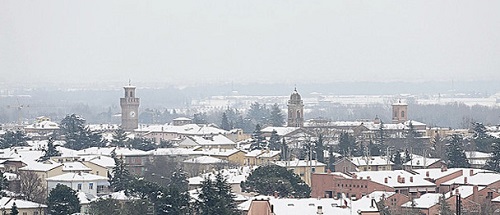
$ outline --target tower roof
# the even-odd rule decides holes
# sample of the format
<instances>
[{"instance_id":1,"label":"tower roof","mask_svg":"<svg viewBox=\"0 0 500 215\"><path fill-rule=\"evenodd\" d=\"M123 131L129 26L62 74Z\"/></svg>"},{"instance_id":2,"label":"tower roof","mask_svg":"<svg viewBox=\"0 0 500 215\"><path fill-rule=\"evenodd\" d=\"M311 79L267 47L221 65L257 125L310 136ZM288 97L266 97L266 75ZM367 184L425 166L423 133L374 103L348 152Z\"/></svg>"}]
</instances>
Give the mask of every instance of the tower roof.
<instances>
[{"instance_id":1,"label":"tower roof","mask_svg":"<svg viewBox=\"0 0 500 215\"><path fill-rule=\"evenodd\" d=\"M298 93L296 88L295 88L290 97L290 100L301 100L301 97L299 93Z\"/></svg>"}]
</instances>

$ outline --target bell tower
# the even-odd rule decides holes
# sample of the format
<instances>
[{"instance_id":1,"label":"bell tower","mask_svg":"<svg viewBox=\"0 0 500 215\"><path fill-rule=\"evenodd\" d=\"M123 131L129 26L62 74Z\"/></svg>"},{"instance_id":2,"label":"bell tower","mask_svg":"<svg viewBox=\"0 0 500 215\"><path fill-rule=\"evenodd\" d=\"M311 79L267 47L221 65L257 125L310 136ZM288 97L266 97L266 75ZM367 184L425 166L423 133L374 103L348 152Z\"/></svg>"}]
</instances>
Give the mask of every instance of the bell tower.
<instances>
[{"instance_id":1,"label":"bell tower","mask_svg":"<svg viewBox=\"0 0 500 215\"><path fill-rule=\"evenodd\" d=\"M135 97L135 91L136 87L134 86L130 86L130 82L128 86L124 86L124 89L125 93L124 98L120 98L121 114L121 120L122 122L121 127L126 131L133 131L133 130L138 128L138 110L140 103L140 99Z\"/></svg>"},{"instance_id":2,"label":"bell tower","mask_svg":"<svg viewBox=\"0 0 500 215\"><path fill-rule=\"evenodd\" d=\"M400 100L396 103L392 104L393 113L392 122L393 123L402 123L407 121L408 119L408 104L400 102L402 101Z\"/></svg>"},{"instance_id":3,"label":"bell tower","mask_svg":"<svg viewBox=\"0 0 500 215\"><path fill-rule=\"evenodd\" d=\"M303 127L304 122L303 113L303 107L304 109L303 101L300 95L295 88L291 95L287 105L288 107L288 117L287 126L290 127Z\"/></svg>"}]
</instances>

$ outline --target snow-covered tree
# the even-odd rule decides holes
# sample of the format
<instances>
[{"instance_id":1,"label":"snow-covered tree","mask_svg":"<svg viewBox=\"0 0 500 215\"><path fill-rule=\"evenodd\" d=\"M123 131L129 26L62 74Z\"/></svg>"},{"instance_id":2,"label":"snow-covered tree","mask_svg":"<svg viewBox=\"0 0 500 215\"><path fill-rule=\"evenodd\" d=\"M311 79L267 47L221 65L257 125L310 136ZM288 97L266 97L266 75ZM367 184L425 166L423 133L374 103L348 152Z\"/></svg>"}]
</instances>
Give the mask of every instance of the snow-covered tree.
<instances>
[{"instance_id":1,"label":"snow-covered tree","mask_svg":"<svg viewBox=\"0 0 500 215\"><path fill-rule=\"evenodd\" d=\"M485 169L491 170L496 172L500 172L500 142L498 143L493 143L492 146L492 155L486 163L485 165Z\"/></svg>"},{"instance_id":2,"label":"snow-covered tree","mask_svg":"<svg viewBox=\"0 0 500 215\"><path fill-rule=\"evenodd\" d=\"M199 193L198 200L195 205L197 213L195 214L207 215L211 215L215 214L222 215L233 215L242 214L237 209L234 200L234 196L231 192L231 188L227 181L220 172L216 176L216 180L212 181L211 179L207 178L202 182L201 189Z\"/></svg>"},{"instance_id":3,"label":"snow-covered tree","mask_svg":"<svg viewBox=\"0 0 500 215\"><path fill-rule=\"evenodd\" d=\"M51 190L47 199L48 208L49 214L54 215L66 215L80 212L80 203L75 191L67 186L61 184L57 184L56 187Z\"/></svg>"},{"instance_id":4,"label":"snow-covered tree","mask_svg":"<svg viewBox=\"0 0 500 215\"><path fill-rule=\"evenodd\" d=\"M247 192L256 192L263 195L267 195L272 196L277 194L281 197L288 197L305 198L310 196L311 189L299 176L286 168L275 165L270 165L266 166L261 166L254 170L252 172L246 180L246 181L241 184L242 189Z\"/></svg>"},{"instance_id":5,"label":"snow-covered tree","mask_svg":"<svg viewBox=\"0 0 500 215\"><path fill-rule=\"evenodd\" d=\"M60 156L61 154L56 148L54 145L55 140L54 139L53 137L49 137L47 145L47 149L43 149L44 155L39 158L38 161L42 162L47 160L51 158L51 157Z\"/></svg>"},{"instance_id":6,"label":"snow-covered tree","mask_svg":"<svg viewBox=\"0 0 500 215\"><path fill-rule=\"evenodd\" d=\"M446 151L447 163L449 168L466 168L470 166L468 159L466 157L465 152L463 148L463 139L460 135L456 134L455 134L448 137L448 141L446 147Z\"/></svg>"}]
</instances>

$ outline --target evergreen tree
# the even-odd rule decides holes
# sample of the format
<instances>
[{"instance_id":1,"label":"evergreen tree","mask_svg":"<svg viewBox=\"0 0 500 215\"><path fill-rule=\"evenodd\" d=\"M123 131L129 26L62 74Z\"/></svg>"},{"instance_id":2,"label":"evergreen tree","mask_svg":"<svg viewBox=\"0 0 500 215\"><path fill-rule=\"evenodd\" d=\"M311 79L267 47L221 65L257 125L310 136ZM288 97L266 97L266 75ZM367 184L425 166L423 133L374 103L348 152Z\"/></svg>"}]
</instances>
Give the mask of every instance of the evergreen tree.
<instances>
[{"instance_id":1,"label":"evergreen tree","mask_svg":"<svg viewBox=\"0 0 500 215\"><path fill-rule=\"evenodd\" d=\"M356 143L354 137L348 133L347 132L343 132L340 134L338 148L338 153L345 157L347 157L353 155L357 150Z\"/></svg>"},{"instance_id":2,"label":"evergreen tree","mask_svg":"<svg viewBox=\"0 0 500 215\"><path fill-rule=\"evenodd\" d=\"M335 160L334 150L333 146L329 146L328 149L328 156L329 154L328 161L328 169L333 172L335 172L334 164L336 159Z\"/></svg>"},{"instance_id":3,"label":"evergreen tree","mask_svg":"<svg viewBox=\"0 0 500 215\"><path fill-rule=\"evenodd\" d=\"M0 197L3 196L4 196L3 190L7 190L9 187L9 183L6 177L5 177L3 172L0 172Z\"/></svg>"},{"instance_id":4,"label":"evergreen tree","mask_svg":"<svg viewBox=\"0 0 500 215\"><path fill-rule=\"evenodd\" d=\"M385 205L385 202L383 198L381 199L377 202L377 207L379 211L380 215L391 215L391 213L388 206Z\"/></svg>"},{"instance_id":5,"label":"evergreen tree","mask_svg":"<svg viewBox=\"0 0 500 215\"><path fill-rule=\"evenodd\" d=\"M18 215L19 213L18 208L15 202L14 202L12 207L11 210L10 215Z\"/></svg>"},{"instance_id":6,"label":"evergreen tree","mask_svg":"<svg viewBox=\"0 0 500 215\"><path fill-rule=\"evenodd\" d=\"M379 126L378 135L378 142L380 145L384 145L385 143L386 135L384 127L384 123L381 121L379 125L381 126Z\"/></svg>"},{"instance_id":7,"label":"evergreen tree","mask_svg":"<svg viewBox=\"0 0 500 215\"><path fill-rule=\"evenodd\" d=\"M460 135L454 134L452 136L448 138L448 142L446 147L446 151L448 167L451 168L468 168L470 165L466 157L465 152L463 149L462 138Z\"/></svg>"},{"instance_id":8,"label":"evergreen tree","mask_svg":"<svg viewBox=\"0 0 500 215\"><path fill-rule=\"evenodd\" d=\"M323 163L325 162L324 155L324 146L323 135L321 134L319 134L318 138L315 143L315 148L316 160Z\"/></svg>"},{"instance_id":9,"label":"evergreen tree","mask_svg":"<svg viewBox=\"0 0 500 215\"><path fill-rule=\"evenodd\" d=\"M129 184L133 178L130 174L124 163L122 159L118 158L114 152L113 150L112 156L115 162L115 167L113 167L113 176L110 180L110 186L115 192L125 190L126 192L129 185Z\"/></svg>"},{"instance_id":10,"label":"evergreen tree","mask_svg":"<svg viewBox=\"0 0 500 215\"><path fill-rule=\"evenodd\" d=\"M472 141L476 148L472 150L476 150L489 153L493 150L492 148L492 144L496 142L499 142L498 139L488 134L486 128L483 124L478 122L474 122L473 124L472 122L472 132L473 130Z\"/></svg>"},{"instance_id":11,"label":"evergreen tree","mask_svg":"<svg viewBox=\"0 0 500 215\"><path fill-rule=\"evenodd\" d=\"M226 114L225 111L222 115L221 124L221 129L226 130L231 130L231 128Z\"/></svg>"},{"instance_id":12,"label":"evergreen tree","mask_svg":"<svg viewBox=\"0 0 500 215\"><path fill-rule=\"evenodd\" d=\"M207 120L206 120L207 118L206 113L195 113L193 116L192 123L197 124L207 124Z\"/></svg>"},{"instance_id":13,"label":"evergreen tree","mask_svg":"<svg viewBox=\"0 0 500 215\"><path fill-rule=\"evenodd\" d=\"M44 155L39 158L38 161L41 162L45 161L51 158L52 157L60 156L61 154L56 148L54 145L54 139L53 137L49 137L47 145L47 149L44 149Z\"/></svg>"},{"instance_id":14,"label":"evergreen tree","mask_svg":"<svg viewBox=\"0 0 500 215\"><path fill-rule=\"evenodd\" d=\"M246 181L241 184L243 191L250 192L256 192L262 195L272 196L276 194L281 197L285 197L306 198L310 196L311 189L308 185L304 183L301 178L290 170L288 170L284 167L282 167L275 165L270 165L266 166L261 166L254 170L252 172L247 178Z\"/></svg>"},{"instance_id":15,"label":"evergreen tree","mask_svg":"<svg viewBox=\"0 0 500 215\"><path fill-rule=\"evenodd\" d=\"M84 122L85 124L85 119L75 114L66 116L60 123L61 127L61 130L65 138L66 143L64 146L71 149L78 150L91 147L103 147L106 145L100 133L94 132L85 127Z\"/></svg>"},{"instance_id":16,"label":"evergreen tree","mask_svg":"<svg viewBox=\"0 0 500 215\"><path fill-rule=\"evenodd\" d=\"M136 149L144 151L148 151L153 150L157 148L157 145L150 139L145 138L141 137L136 137L128 141L127 146L130 148Z\"/></svg>"},{"instance_id":17,"label":"evergreen tree","mask_svg":"<svg viewBox=\"0 0 500 215\"><path fill-rule=\"evenodd\" d=\"M262 135L261 128L260 124L257 124L253 133L252 134L253 141L252 142L251 147L250 145L251 150L258 149L263 149L265 145L265 139Z\"/></svg>"},{"instance_id":18,"label":"evergreen tree","mask_svg":"<svg viewBox=\"0 0 500 215\"><path fill-rule=\"evenodd\" d=\"M496 172L500 172L500 143L493 143L492 146L493 152L492 150L492 155L486 163L485 168L486 169L491 170Z\"/></svg>"},{"instance_id":19,"label":"evergreen tree","mask_svg":"<svg viewBox=\"0 0 500 215\"><path fill-rule=\"evenodd\" d=\"M280 149L281 151L280 160L285 161L289 161L290 157L289 148L285 140L285 138L282 139L281 149Z\"/></svg>"},{"instance_id":20,"label":"evergreen tree","mask_svg":"<svg viewBox=\"0 0 500 215\"><path fill-rule=\"evenodd\" d=\"M379 144L374 144L372 140L370 140L368 145L368 149L371 156L378 156L382 155L381 150L382 150Z\"/></svg>"},{"instance_id":21,"label":"evergreen tree","mask_svg":"<svg viewBox=\"0 0 500 215\"><path fill-rule=\"evenodd\" d=\"M262 105L257 102L253 102L255 103L252 103L248 111L247 117L252 121L257 124L265 124L267 121L268 115L267 113L268 111L265 105Z\"/></svg>"},{"instance_id":22,"label":"evergreen tree","mask_svg":"<svg viewBox=\"0 0 500 215\"><path fill-rule=\"evenodd\" d=\"M110 198L104 199L100 198L95 201L92 201L90 204L89 213L92 215L103 215L101 214L110 215L120 215L121 213L121 208L120 203L117 199Z\"/></svg>"},{"instance_id":23,"label":"evergreen tree","mask_svg":"<svg viewBox=\"0 0 500 215\"><path fill-rule=\"evenodd\" d=\"M121 147L125 147L127 143L127 139L128 139L126 136L126 132L121 128L120 128L116 130L113 135L113 140L111 142L112 146Z\"/></svg>"},{"instance_id":24,"label":"evergreen tree","mask_svg":"<svg viewBox=\"0 0 500 215\"><path fill-rule=\"evenodd\" d=\"M270 150L274 150L275 151L280 150L281 146L280 141L280 136L278 135L276 130L273 130L270 137L268 147Z\"/></svg>"},{"instance_id":25,"label":"evergreen tree","mask_svg":"<svg viewBox=\"0 0 500 215\"><path fill-rule=\"evenodd\" d=\"M450 206L446 200L444 193L440 198L439 201L439 214L442 215L453 215L456 214L452 211Z\"/></svg>"},{"instance_id":26,"label":"evergreen tree","mask_svg":"<svg viewBox=\"0 0 500 215\"><path fill-rule=\"evenodd\" d=\"M27 142L28 139L23 131L8 131L0 137L0 147L1 149L14 147L21 146L26 146L28 145Z\"/></svg>"},{"instance_id":27,"label":"evergreen tree","mask_svg":"<svg viewBox=\"0 0 500 215\"><path fill-rule=\"evenodd\" d=\"M412 158L411 154L410 154L408 149L405 149L405 154L404 158L403 163L406 163L412 160Z\"/></svg>"},{"instance_id":28,"label":"evergreen tree","mask_svg":"<svg viewBox=\"0 0 500 215\"><path fill-rule=\"evenodd\" d=\"M403 160L401 156L401 152L398 150L392 157L392 161L395 165L395 169L398 170L402 169Z\"/></svg>"},{"instance_id":29,"label":"evergreen tree","mask_svg":"<svg viewBox=\"0 0 500 215\"><path fill-rule=\"evenodd\" d=\"M284 122L284 116L282 112L277 103L276 103L271 107L270 116L270 122L269 122L272 126L276 126L279 127L283 126Z\"/></svg>"},{"instance_id":30,"label":"evergreen tree","mask_svg":"<svg viewBox=\"0 0 500 215\"><path fill-rule=\"evenodd\" d=\"M80 203L75 191L67 186L61 184L57 184L56 187L51 190L47 199L48 208L49 214L54 215L66 215L80 212Z\"/></svg>"},{"instance_id":31,"label":"evergreen tree","mask_svg":"<svg viewBox=\"0 0 500 215\"><path fill-rule=\"evenodd\" d=\"M230 192L231 190L230 186L220 173L216 177L216 181L214 182L208 178L207 178L202 182L201 189L199 193L198 200L195 205L196 205L197 214L204 215L211 215L215 214L222 215L236 215L241 213L236 209L236 205L233 198L234 198L233 194Z\"/></svg>"}]
</instances>

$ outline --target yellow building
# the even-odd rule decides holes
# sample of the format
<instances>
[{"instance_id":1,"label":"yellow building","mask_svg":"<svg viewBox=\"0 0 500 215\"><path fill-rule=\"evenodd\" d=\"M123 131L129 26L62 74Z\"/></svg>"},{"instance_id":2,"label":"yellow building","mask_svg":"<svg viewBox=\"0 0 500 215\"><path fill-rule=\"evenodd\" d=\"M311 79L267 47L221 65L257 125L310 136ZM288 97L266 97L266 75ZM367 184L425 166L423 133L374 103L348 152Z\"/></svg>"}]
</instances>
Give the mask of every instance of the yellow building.
<instances>
[{"instance_id":1,"label":"yellow building","mask_svg":"<svg viewBox=\"0 0 500 215\"><path fill-rule=\"evenodd\" d=\"M293 171L295 174L299 175L304 182L310 186L311 186L311 177L312 173L317 173L315 172L321 173L326 172L326 164L319 162L315 160L310 161L304 160L295 160L291 161L278 161L274 162L276 165L281 166Z\"/></svg>"}]
</instances>

